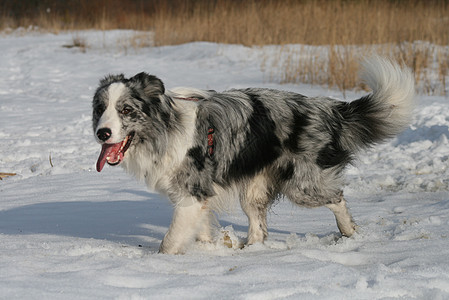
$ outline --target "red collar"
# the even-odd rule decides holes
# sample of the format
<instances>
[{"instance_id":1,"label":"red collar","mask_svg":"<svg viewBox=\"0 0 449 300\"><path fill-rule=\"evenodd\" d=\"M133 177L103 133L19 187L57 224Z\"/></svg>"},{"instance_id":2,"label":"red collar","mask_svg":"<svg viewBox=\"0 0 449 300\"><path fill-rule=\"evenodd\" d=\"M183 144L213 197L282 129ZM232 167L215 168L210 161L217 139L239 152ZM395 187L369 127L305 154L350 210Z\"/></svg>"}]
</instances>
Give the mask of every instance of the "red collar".
<instances>
[{"instance_id":1,"label":"red collar","mask_svg":"<svg viewBox=\"0 0 449 300\"><path fill-rule=\"evenodd\" d=\"M208 152L209 156L212 156L214 153L214 136L213 136L215 131L213 127L209 127L208 132L207 138L208 140Z\"/></svg>"}]
</instances>

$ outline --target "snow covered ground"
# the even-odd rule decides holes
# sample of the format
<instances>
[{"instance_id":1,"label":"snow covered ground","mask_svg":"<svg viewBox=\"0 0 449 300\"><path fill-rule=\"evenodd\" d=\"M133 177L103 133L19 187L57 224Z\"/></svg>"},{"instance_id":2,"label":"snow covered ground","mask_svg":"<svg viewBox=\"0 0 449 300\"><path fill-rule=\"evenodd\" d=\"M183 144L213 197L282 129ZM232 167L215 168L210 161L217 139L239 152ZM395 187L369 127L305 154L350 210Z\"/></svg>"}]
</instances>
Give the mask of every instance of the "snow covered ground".
<instances>
[{"instance_id":1,"label":"snow covered ground","mask_svg":"<svg viewBox=\"0 0 449 300\"><path fill-rule=\"evenodd\" d=\"M277 52L276 47L246 48L242 46L193 43L183 45L135 49L126 47L126 41L134 33L125 31L87 32L58 34L17 33L0 36L0 172L14 172L19 175L0 180L0 299L168 299L365 299L449 299L449 101L445 97L421 96L412 125L394 140L363 153L355 166L348 169L345 195L361 231L353 238L340 238L332 213L324 208L310 210L293 206L287 202L278 202L269 213L269 237L266 244L239 249L228 248L223 241L224 231L234 242L245 238L247 227L246 218L237 207L234 213L220 216L221 227L217 229L217 242L213 245L194 244L183 256L157 254L158 246L170 222L171 208L167 200L149 191L118 168L106 167L101 174L95 171L95 163L100 149L93 139L91 127L91 99L99 79L109 73L123 73L129 77L143 70L159 76L169 88L184 86L221 90L236 87L258 86L285 89L309 95L326 95L342 98L341 92L304 85L279 85L267 82L267 76L261 70L262 61ZM71 43L75 35L83 38L88 44L85 54L77 48L61 47ZM360 93L346 92L347 100L358 98Z\"/></svg>"}]
</instances>

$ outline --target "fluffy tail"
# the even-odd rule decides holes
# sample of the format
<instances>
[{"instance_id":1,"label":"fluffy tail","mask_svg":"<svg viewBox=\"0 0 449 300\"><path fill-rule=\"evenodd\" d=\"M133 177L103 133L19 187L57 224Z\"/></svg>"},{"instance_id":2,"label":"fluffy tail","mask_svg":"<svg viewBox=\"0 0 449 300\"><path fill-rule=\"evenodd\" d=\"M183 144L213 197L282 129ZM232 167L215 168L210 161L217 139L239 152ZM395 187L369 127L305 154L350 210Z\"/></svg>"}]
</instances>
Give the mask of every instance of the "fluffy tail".
<instances>
[{"instance_id":1,"label":"fluffy tail","mask_svg":"<svg viewBox=\"0 0 449 300\"><path fill-rule=\"evenodd\" d=\"M358 99L340 107L339 111L345 121L347 134L344 139L347 145L353 151L372 144L381 142L398 134L410 123L412 112L414 105L414 96L415 92L414 83L414 77L412 71L408 68L399 66L397 63L385 58L375 56L363 62L362 66L361 79L374 91L369 95Z\"/></svg>"}]
</instances>

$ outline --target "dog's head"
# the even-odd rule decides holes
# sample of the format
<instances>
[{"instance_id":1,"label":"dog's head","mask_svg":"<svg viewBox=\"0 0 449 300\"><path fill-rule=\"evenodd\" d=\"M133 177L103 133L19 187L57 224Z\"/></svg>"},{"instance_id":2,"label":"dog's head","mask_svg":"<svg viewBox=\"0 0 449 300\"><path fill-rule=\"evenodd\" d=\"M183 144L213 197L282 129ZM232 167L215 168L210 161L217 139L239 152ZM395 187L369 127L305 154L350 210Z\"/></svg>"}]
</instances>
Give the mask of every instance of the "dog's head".
<instances>
[{"instance_id":1,"label":"dog's head","mask_svg":"<svg viewBox=\"0 0 449 300\"><path fill-rule=\"evenodd\" d=\"M127 80L123 75L111 75L101 80L93 99L93 128L96 139L103 146L97 162L97 172L101 171L106 162L110 165L117 165L125 159L126 153L132 148L148 139L157 138L158 133L169 123L171 103L169 98L164 96L165 89L161 80L154 76L142 72Z\"/></svg>"}]
</instances>

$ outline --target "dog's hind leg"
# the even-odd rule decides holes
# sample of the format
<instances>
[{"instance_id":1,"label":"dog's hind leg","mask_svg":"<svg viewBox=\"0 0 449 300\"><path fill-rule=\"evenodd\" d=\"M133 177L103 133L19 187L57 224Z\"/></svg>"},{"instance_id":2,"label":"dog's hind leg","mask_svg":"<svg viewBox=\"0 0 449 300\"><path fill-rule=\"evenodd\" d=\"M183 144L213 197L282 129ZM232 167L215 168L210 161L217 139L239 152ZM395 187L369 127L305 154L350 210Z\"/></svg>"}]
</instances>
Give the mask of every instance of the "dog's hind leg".
<instances>
[{"instance_id":1,"label":"dog's hind leg","mask_svg":"<svg viewBox=\"0 0 449 300\"><path fill-rule=\"evenodd\" d=\"M342 235L348 237L352 236L356 230L356 225L352 218L351 214L350 214L346 205L346 202L343 196L342 191L339 196L339 201L334 203L325 205L334 213L336 219L337 225Z\"/></svg>"},{"instance_id":2,"label":"dog's hind leg","mask_svg":"<svg viewBox=\"0 0 449 300\"><path fill-rule=\"evenodd\" d=\"M261 203L257 201L258 199L247 199L241 203L243 211L245 212L248 218L249 224L247 245L258 243L263 243L265 239L268 235L266 217L267 213L267 209L266 204Z\"/></svg>"},{"instance_id":3,"label":"dog's hind leg","mask_svg":"<svg viewBox=\"0 0 449 300\"><path fill-rule=\"evenodd\" d=\"M268 234L266 216L267 218L267 210L270 200L267 190L267 184L265 178L261 175L259 175L250 182L246 189L246 193L242 195L240 200L241 206L248 218L249 224L247 245L250 245L256 243L263 243Z\"/></svg>"},{"instance_id":4,"label":"dog's hind leg","mask_svg":"<svg viewBox=\"0 0 449 300\"><path fill-rule=\"evenodd\" d=\"M159 252L169 254L181 254L184 252L186 245L194 239L201 226L203 219L210 216L210 210L205 208L204 203L199 201L193 197L189 197L177 203L174 210L173 219L168 231L165 236L160 246Z\"/></svg>"}]
</instances>

